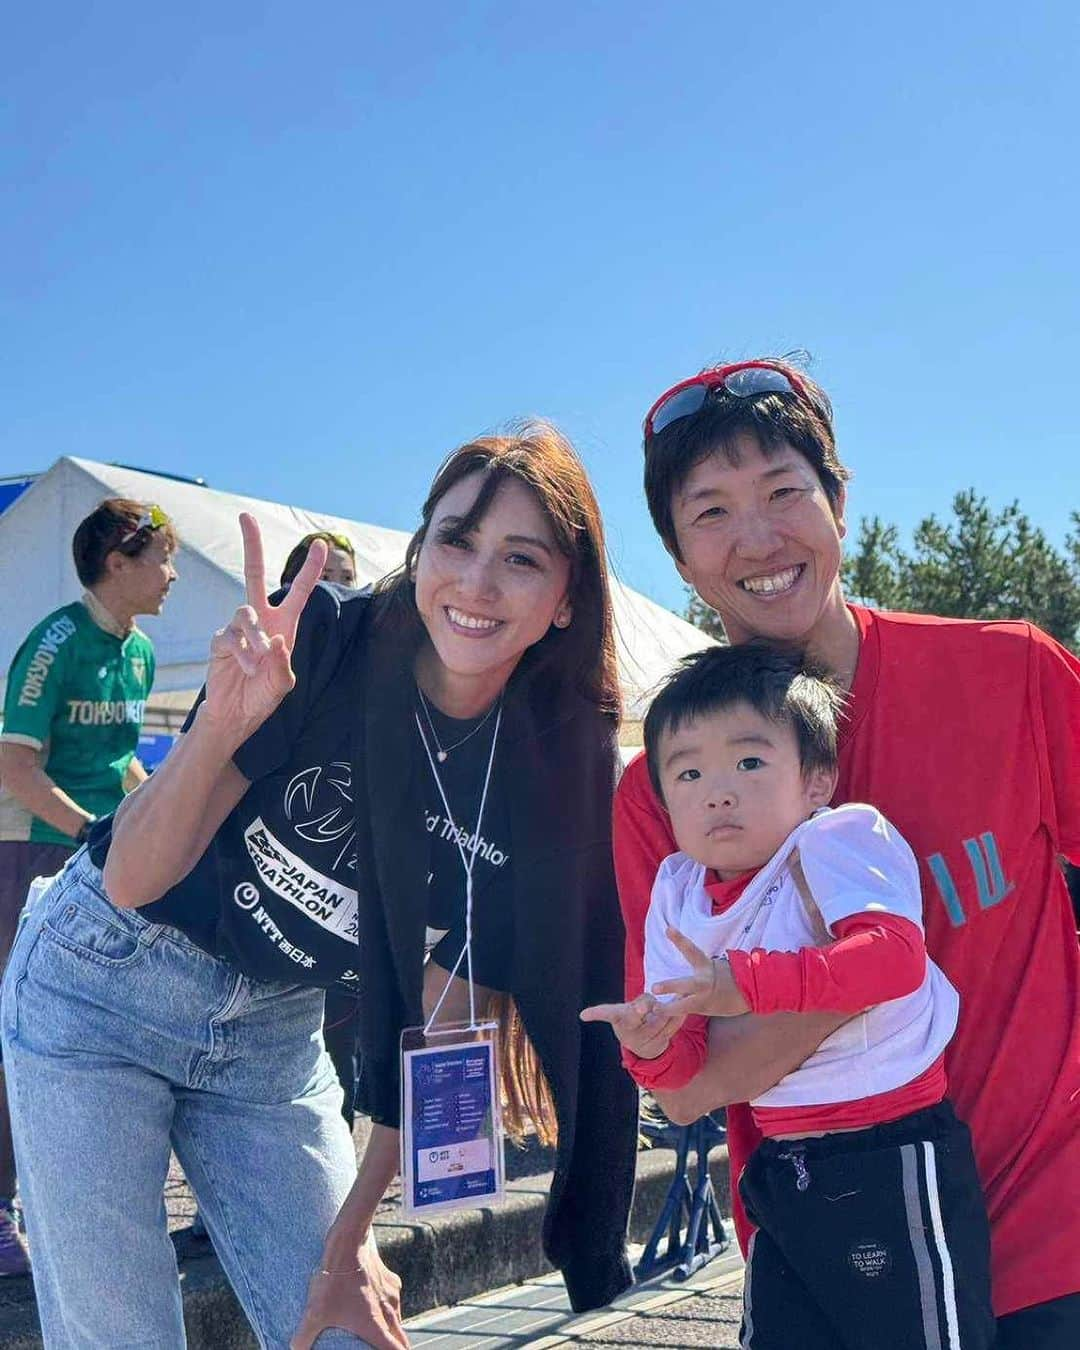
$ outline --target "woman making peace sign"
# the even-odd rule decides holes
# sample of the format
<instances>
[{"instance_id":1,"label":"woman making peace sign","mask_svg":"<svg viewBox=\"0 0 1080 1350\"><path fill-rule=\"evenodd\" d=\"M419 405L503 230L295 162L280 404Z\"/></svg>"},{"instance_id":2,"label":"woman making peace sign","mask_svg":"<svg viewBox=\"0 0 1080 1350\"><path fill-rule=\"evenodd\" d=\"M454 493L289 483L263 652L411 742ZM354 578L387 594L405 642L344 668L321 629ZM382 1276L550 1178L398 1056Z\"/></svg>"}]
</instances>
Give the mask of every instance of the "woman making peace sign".
<instances>
[{"instance_id":1,"label":"woman making peace sign","mask_svg":"<svg viewBox=\"0 0 1080 1350\"><path fill-rule=\"evenodd\" d=\"M263 1347L405 1346L396 1279L381 1263L371 1240L371 1219L397 1164L399 1032L422 1021L450 981L444 1014L451 1019L468 1004L464 981L450 977L464 941L464 875L449 816L471 832L487 766L492 772L474 865L473 969L481 994L501 993L510 1122L532 1115L542 1136L558 1132L558 1160L543 1236L578 1309L606 1303L630 1282L623 1247L633 1170L637 1100L608 1039L577 1021L582 1006L619 996L622 935L612 876L609 821L618 704L601 520L586 475L568 443L542 423L515 437L481 439L452 453L436 477L401 573L364 594L317 584L325 547L318 542L279 605L268 603L258 525L242 516L248 602L214 638L205 692L173 754L28 910L5 978L2 1009L4 1051L41 1318L47 1347L183 1346L180 1294L161 1196L171 1145L180 1157L221 1260ZM361 1103L376 1122L359 1176L321 1032L324 987L352 988L360 999ZM532 1069L524 1028L545 1072Z\"/></svg>"}]
</instances>

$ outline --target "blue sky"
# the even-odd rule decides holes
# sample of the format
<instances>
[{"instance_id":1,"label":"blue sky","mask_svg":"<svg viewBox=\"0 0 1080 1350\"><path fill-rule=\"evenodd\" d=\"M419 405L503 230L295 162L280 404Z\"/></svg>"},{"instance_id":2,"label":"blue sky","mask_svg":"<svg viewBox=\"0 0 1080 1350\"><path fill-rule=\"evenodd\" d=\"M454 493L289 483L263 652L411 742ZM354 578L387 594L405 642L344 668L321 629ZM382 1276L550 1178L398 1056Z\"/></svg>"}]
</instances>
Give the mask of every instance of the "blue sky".
<instances>
[{"instance_id":1,"label":"blue sky","mask_svg":"<svg viewBox=\"0 0 1080 1350\"><path fill-rule=\"evenodd\" d=\"M44 467L65 452L202 475L214 485L409 528L438 459L455 444L520 413L549 415L574 437L593 475L623 579L676 608L683 590L653 535L640 493L640 416L662 387L712 361L806 347L836 406L841 452L854 470L851 517L877 513L905 528L973 484L999 505L1016 498L1059 544L1080 501L1077 420L1080 201L1075 154L1080 23L1073 3L942 5L643 3L422 0L401 8L354 3L58 3L9 10L0 60L3 83L0 329L0 474Z\"/></svg>"}]
</instances>

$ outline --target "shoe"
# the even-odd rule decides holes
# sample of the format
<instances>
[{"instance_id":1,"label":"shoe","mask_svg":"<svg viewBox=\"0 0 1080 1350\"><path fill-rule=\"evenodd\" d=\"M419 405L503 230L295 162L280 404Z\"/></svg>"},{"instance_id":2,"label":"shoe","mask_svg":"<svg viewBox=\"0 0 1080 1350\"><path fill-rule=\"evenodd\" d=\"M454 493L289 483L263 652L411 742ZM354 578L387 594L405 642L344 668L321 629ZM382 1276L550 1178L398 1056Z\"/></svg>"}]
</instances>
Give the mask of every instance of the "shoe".
<instances>
[{"instance_id":1,"label":"shoe","mask_svg":"<svg viewBox=\"0 0 1080 1350\"><path fill-rule=\"evenodd\" d=\"M0 1277L9 1276L24 1276L30 1274L31 1266L25 1242L20 1231L14 1203L8 1199L0 1199Z\"/></svg>"}]
</instances>

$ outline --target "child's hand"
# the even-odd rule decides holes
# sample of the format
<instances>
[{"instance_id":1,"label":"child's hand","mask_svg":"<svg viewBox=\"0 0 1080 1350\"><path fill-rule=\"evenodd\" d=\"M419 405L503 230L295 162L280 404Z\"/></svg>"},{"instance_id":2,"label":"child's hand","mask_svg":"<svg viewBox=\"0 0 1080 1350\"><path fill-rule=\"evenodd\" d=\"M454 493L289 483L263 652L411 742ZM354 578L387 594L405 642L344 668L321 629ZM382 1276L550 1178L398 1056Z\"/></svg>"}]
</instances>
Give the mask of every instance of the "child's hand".
<instances>
[{"instance_id":1,"label":"child's hand","mask_svg":"<svg viewBox=\"0 0 1080 1350\"><path fill-rule=\"evenodd\" d=\"M579 1015L584 1022L606 1021L611 1025L619 1042L641 1059L655 1059L665 1051L672 1037L685 1020L685 1014L672 1014L669 1008L659 1002L650 994L645 992L629 1003L601 1004L584 1009Z\"/></svg>"},{"instance_id":2,"label":"child's hand","mask_svg":"<svg viewBox=\"0 0 1080 1350\"><path fill-rule=\"evenodd\" d=\"M653 988L653 994L673 994L678 996L663 1006L667 1013L677 1015L736 1016L751 1010L737 986L726 960L712 959L679 931L669 927L666 936L686 959L691 967L691 975L657 983Z\"/></svg>"}]
</instances>

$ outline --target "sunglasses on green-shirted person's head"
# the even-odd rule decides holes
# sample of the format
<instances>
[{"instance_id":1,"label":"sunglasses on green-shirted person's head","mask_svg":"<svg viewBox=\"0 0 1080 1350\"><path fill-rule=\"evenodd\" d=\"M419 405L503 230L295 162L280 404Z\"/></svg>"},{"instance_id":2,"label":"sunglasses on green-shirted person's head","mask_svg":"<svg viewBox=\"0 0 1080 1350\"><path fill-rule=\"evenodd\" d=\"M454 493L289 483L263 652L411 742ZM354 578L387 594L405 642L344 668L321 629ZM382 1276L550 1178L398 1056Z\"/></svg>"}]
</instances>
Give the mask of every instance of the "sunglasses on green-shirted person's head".
<instances>
[{"instance_id":1,"label":"sunglasses on green-shirted person's head","mask_svg":"<svg viewBox=\"0 0 1080 1350\"><path fill-rule=\"evenodd\" d=\"M169 518L162 508L156 504L151 504L148 509L139 518L135 526L120 539L119 547L123 547L134 539L145 530L155 531L169 524Z\"/></svg>"}]
</instances>

